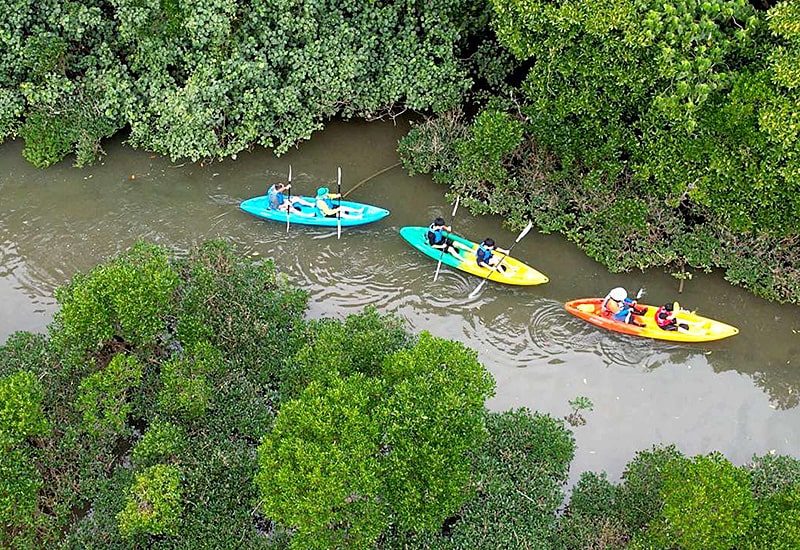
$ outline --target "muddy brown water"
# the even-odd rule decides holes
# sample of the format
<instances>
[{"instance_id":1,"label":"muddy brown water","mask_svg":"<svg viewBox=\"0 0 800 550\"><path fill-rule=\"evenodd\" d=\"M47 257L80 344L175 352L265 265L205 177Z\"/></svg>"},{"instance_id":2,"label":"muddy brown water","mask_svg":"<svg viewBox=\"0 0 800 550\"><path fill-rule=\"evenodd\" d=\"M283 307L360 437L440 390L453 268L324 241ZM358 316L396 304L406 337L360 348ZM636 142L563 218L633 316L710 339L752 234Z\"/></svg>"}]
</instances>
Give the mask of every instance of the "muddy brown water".
<instances>
[{"instance_id":1,"label":"muddy brown water","mask_svg":"<svg viewBox=\"0 0 800 550\"><path fill-rule=\"evenodd\" d=\"M237 160L211 163L171 162L168 158L132 150L116 139L104 145L108 154L99 166L76 170L69 160L43 171L30 167L21 156L22 144L16 141L0 145L0 343L17 330L44 332L57 306L52 292L77 272L84 272L142 239L162 244L180 253L210 238L230 239L244 255L274 259L292 282L311 293L309 316L343 317L370 304L404 318L411 329L459 340L474 348L497 381L497 394L487 404L493 410L524 407L562 417L570 413L569 399L587 396L595 406L584 414L588 424L574 429L578 447L571 474L573 483L583 470L603 470L616 479L636 451L658 443L674 443L688 456L718 450L738 465L745 463L755 454L774 452L800 457L800 307L770 303L729 285L719 274L696 274L678 297L678 281L660 270L613 275L560 236L531 233L514 248L514 255L550 276L550 284L524 288L489 283L473 300L467 297L480 280L443 265L439 281L432 283L436 263L410 247L397 233L403 225L426 225L435 215L443 215L457 232L476 241L490 235L507 248L515 237L496 216L473 217L461 206L453 220L444 189L425 176L413 177L395 167L359 186L347 198L387 207L392 214L381 222L360 228L345 228L339 241L334 230L278 224L260 220L237 209L241 200L263 193L269 183L285 179L289 163L293 168L293 193L312 194L319 184L335 187L337 166L342 166L344 192L397 161L396 142L407 130L406 123L335 123L280 159L263 150L240 155ZM644 301L657 304L677 298L691 309L740 327L739 336L708 344L680 344L638 339L601 330L565 313L562 303L572 298L601 295L614 286L648 289Z\"/></svg>"}]
</instances>

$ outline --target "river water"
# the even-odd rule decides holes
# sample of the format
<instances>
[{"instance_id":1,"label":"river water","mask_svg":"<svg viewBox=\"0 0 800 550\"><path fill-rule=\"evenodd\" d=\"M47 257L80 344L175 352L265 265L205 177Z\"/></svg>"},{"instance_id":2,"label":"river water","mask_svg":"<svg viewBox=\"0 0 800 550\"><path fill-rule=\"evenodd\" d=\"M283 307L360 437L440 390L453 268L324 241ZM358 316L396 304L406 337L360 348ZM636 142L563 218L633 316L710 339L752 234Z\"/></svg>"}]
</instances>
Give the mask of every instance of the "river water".
<instances>
[{"instance_id":1,"label":"river water","mask_svg":"<svg viewBox=\"0 0 800 550\"><path fill-rule=\"evenodd\" d=\"M659 271L611 274L560 236L531 233L514 248L514 255L550 276L551 283L535 287L511 287L488 282L477 298L467 298L479 279L443 266L439 281L432 283L436 263L410 247L397 233L404 225L426 225L435 215L443 215L457 232L476 241L490 235L507 248L515 238L496 217L474 217L461 207L453 220L443 189L425 176L411 177L397 166L357 187L347 198L390 208L391 217L364 228L345 228L340 241L332 230L277 224L252 217L236 208L241 200L264 193L267 184L284 179L291 163L294 194L311 194L321 183L335 189L337 166L342 166L343 193L397 161L396 140L407 131L407 122L334 123L279 159L262 149L217 164L178 162L125 147L118 139L104 145L108 154L100 166L76 170L68 160L46 170L36 170L24 161L20 141L0 145L0 344L17 330L44 332L56 308L53 291L78 272L87 270L143 239L162 244L180 253L212 237L231 240L242 254L275 260L292 282L311 292L309 316L343 317L370 304L404 318L413 331L424 330L471 345L497 381L497 395L487 403L494 411L523 406L562 417L571 412L567 401L583 395L595 404L585 415L588 424L574 429L578 447L571 474L573 483L583 470L604 470L615 480L636 451L661 443L675 443L685 454L694 455L719 450L736 464L744 464L755 454L774 452L800 457L800 307L768 303L729 285L717 274L696 274L678 297L676 279ZM601 295L614 286L648 289L644 302L658 304L678 298L689 308L740 327L740 335L710 344L675 344L620 335L599 329L564 312L563 303L572 298Z\"/></svg>"}]
</instances>

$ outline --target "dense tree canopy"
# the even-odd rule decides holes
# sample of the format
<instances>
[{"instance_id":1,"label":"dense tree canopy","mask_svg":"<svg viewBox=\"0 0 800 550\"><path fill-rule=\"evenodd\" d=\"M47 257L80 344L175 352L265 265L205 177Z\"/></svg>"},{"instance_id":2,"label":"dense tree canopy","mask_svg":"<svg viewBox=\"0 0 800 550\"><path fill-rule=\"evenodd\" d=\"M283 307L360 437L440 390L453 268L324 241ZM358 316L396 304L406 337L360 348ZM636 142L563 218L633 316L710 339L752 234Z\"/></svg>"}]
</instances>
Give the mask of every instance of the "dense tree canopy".
<instances>
[{"instance_id":1,"label":"dense tree canopy","mask_svg":"<svg viewBox=\"0 0 800 550\"><path fill-rule=\"evenodd\" d=\"M526 410L487 412L483 404L495 385L472 349L428 334L409 335L400 320L369 308L344 320L303 320L306 294L285 285L272 266L244 259L225 244L213 241L177 260L161 247L142 244L79 276L57 292L61 309L46 335L14 333L0 349L0 546L13 549L350 548L450 550L507 547L573 550L577 548L645 548L795 549L800 542L800 460L769 454L739 468L717 454L687 458L670 446L637 453L618 484L590 471L582 476L564 513L564 489L576 445L565 421ZM132 326L126 319L132 306L141 308L142 326Z\"/></svg>"},{"instance_id":2,"label":"dense tree canopy","mask_svg":"<svg viewBox=\"0 0 800 550\"><path fill-rule=\"evenodd\" d=\"M497 98L479 102L479 114L473 121L457 112L416 127L400 146L411 170L436 173L435 178L452 186L477 211L503 214L519 225L532 217L543 231L561 231L613 271L666 265L682 279L688 266L704 270L723 268L728 279L771 299L800 301L800 255L796 245L800 227L800 184L796 130L799 115L797 66L800 19L796 2L780 2L767 11L758 11L746 0L598 2L593 0L570 0L562 2L493 0L492 25L501 44L516 56L523 79L518 88L496 88ZM499 139L517 135L520 123L525 131L510 149L498 150Z\"/></svg>"},{"instance_id":3,"label":"dense tree canopy","mask_svg":"<svg viewBox=\"0 0 800 550\"><path fill-rule=\"evenodd\" d=\"M177 158L229 157L256 144L282 152L299 140L306 139L330 117L375 117L409 108L442 110L457 104L471 82L458 54L481 19L475 17L471 1L393 2L255 0L251 2L176 0L91 0L87 2L13 0L0 13L0 139L18 134L25 138L25 156L36 166L48 166L74 151L79 165L93 161L100 152L101 139L128 128L130 144Z\"/></svg>"}]
</instances>

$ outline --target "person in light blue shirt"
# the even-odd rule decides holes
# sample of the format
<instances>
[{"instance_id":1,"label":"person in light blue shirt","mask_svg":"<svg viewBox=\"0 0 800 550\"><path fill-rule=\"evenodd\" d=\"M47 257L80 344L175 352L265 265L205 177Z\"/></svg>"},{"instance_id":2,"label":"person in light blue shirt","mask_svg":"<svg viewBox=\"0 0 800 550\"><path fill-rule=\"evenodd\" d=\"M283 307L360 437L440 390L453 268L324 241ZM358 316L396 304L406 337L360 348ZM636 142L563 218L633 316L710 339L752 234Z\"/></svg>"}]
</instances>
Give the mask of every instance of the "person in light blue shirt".
<instances>
[{"instance_id":1,"label":"person in light blue shirt","mask_svg":"<svg viewBox=\"0 0 800 550\"><path fill-rule=\"evenodd\" d=\"M267 196L270 209L276 210L287 211L291 205L292 213L301 214L313 215L312 211L304 212L303 207L313 208L314 204L299 197L287 198L283 192L291 188L291 184L285 184L281 182L271 185L267 192Z\"/></svg>"}]
</instances>

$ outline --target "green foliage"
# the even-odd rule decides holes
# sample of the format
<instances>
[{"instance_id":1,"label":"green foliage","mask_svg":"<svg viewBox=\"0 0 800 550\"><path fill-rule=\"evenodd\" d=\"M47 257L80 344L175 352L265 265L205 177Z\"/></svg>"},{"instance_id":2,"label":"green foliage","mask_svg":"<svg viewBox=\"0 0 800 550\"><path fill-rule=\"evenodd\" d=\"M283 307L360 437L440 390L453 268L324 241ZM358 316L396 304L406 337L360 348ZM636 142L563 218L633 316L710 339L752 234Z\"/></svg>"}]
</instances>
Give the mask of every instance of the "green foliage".
<instances>
[{"instance_id":1,"label":"green foliage","mask_svg":"<svg viewBox=\"0 0 800 550\"><path fill-rule=\"evenodd\" d=\"M130 489L127 506L116 516L119 522L119 529L123 536L134 536L139 534L158 535L172 535L176 533L181 521L183 510L181 482L181 474L177 467L158 464L146 469L136 476L135 484Z\"/></svg>"},{"instance_id":2,"label":"green foliage","mask_svg":"<svg viewBox=\"0 0 800 550\"><path fill-rule=\"evenodd\" d=\"M621 486L617 497L619 504L621 518L630 531L634 533L645 528L661 518L664 504L664 474L670 463L683 461L684 455L671 445L666 447L660 446L655 446L650 450L638 452L634 458L627 465L622 477L623 482Z\"/></svg>"},{"instance_id":3,"label":"green foliage","mask_svg":"<svg viewBox=\"0 0 800 550\"><path fill-rule=\"evenodd\" d=\"M757 499L755 503L755 511L750 530L743 538L741 548L748 550L764 549L769 550L787 550L800 547L800 482L762 499Z\"/></svg>"},{"instance_id":4,"label":"green foliage","mask_svg":"<svg viewBox=\"0 0 800 550\"><path fill-rule=\"evenodd\" d=\"M756 508L750 532L744 537L742 548L753 550L757 548L781 550L800 547L800 460L792 457L773 454L767 454L761 457L755 457L749 469L752 490Z\"/></svg>"},{"instance_id":5,"label":"green foliage","mask_svg":"<svg viewBox=\"0 0 800 550\"><path fill-rule=\"evenodd\" d=\"M505 156L513 152L523 139L523 128L521 122L511 119L508 113L489 108L481 112L474 120L469 138L456 142L455 149L458 156L457 176L467 187L486 185L502 185L509 176L502 162Z\"/></svg>"},{"instance_id":6,"label":"green foliage","mask_svg":"<svg viewBox=\"0 0 800 550\"><path fill-rule=\"evenodd\" d=\"M220 369L222 359L218 351L206 342L200 342L187 348L186 355L173 357L161 365L161 379L163 387L159 395L159 405L162 411L170 415L175 415L187 420L197 419L205 415L212 397L212 390L209 384L209 377Z\"/></svg>"},{"instance_id":7,"label":"green foliage","mask_svg":"<svg viewBox=\"0 0 800 550\"><path fill-rule=\"evenodd\" d=\"M620 488L609 482L604 473L584 472L573 490L568 510L559 518L557 531L554 536L553 548L567 550L578 548L602 548L610 550L627 548L629 533L618 516L616 499Z\"/></svg>"},{"instance_id":8,"label":"green foliage","mask_svg":"<svg viewBox=\"0 0 800 550\"><path fill-rule=\"evenodd\" d=\"M134 446L131 456L133 463L137 466L151 466L159 462L165 462L181 454L185 450L188 443L185 429L181 426L162 420L156 419L148 428L139 442Z\"/></svg>"},{"instance_id":9,"label":"green foliage","mask_svg":"<svg viewBox=\"0 0 800 550\"><path fill-rule=\"evenodd\" d=\"M19 372L0 378L0 450L6 451L20 444L30 437L47 433L49 426L41 407L43 392L42 385L33 374L25 372Z\"/></svg>"},{"instance_id":10,"label":"green foliage","mask_svg":"<svg viewBox=\"0 0 800 550\"><path fill-rule=\"evenodd\" d=\"M299 399L284 403L274 426L259 448L259 473L255 479L263 499L263 508L267 516L297 529L292 539L292 548L367 548L385 528L388 521L386 503L382 497L378 452L380 445L379 427L371 414L381 392L381 382L356 374L346 379L334 379L324 386L315 382L310 384Z\"/></svg>"},{"instance_id":11,"label":"green foliage","mask_svg":"<svg viewBox=\"0 0 800 550\"><path fill-rule=\"evenodd\" d=\"M0 348L0 378L22 371L37 373L45 369L51 360L45 335L19 331L11 334L6 341Z\"/></svg>"},{"instance_id":12,"label":"green foliage","mask_svg":"<svg viewBox=\"0 0 800 550\"><path fill-rule=\"evenodd\" d=\"M715 548L724 549L734 547L748 533L755 510L754 500L750 490L748 473L734 466L719 454L713 453L707 456L698 456L692 459L678 459L669 463L664 473L663 497L664 501L663 517L666 521L666 529L672 540L686 550Z\"/></svg>"},{"instance_id":13,"label":"green foliage","mask_svg":"<svg viewBox=\"0 0 800 550\"><path fill-rule=\"evenodd\" d=\"M186 281L180 291L176 333L179 340L187 345L207 340L229 361L233 376L238 372L248 372L254 382L258 382L268 387L276 387L280 370L285 359L293 356L304 343L305 333L301 319L307 304L307 291L287 286L285 278L278 276L272 263L259 264L240 258L228 243L214 241L205 243L176 267L184 273Z\"/></svg>"},{"instance_id":14,"label":"green foliage","mask_svg":"<svg viewBox=\"0 0 800 550\"><path fill-rule=\"evenodd\" d=\"M754 457L753 461L749 466L753 494L757 499L764 498L783 491L788 487L800 485L800 459L788 456L773 454L767 454L760 457Z\"/></svg>"},{"instance_id":15,"label":"green foliage","mask_svg":"<svg viewBox=\"0 0 800 550\"><path fill-rule=\"evenodd\" d=\"M266 515L295 530L292 545L305 548L368 547L392 523L403 530L430 531L435 529L465 501L470 469L467 452L485 437L483 402L493 391L493 379L477 361L475 353L458 344L422 333L417 343L384 356L380 372L373 371L378 358L361 344L348 349L351 354L367 361L361 372L311 381L299 398L283 404L275 425L259 447L260 468L257 480ZM350 327L362 326L369 335L378 320L371 311L363 316L349 319ZM406 342L407 336L399 329L382 352L387 353L393 345ZM324 334L338 333L326 326Z\"/></svg>"},{"instance_id":16,"label":"green foliage","mask_svg":"<svg viewBox=\"0 0 800 550\"><path fill-rule=\"evenodd\" d=\"M134 356L117 354L105 368L86 377L79 385L76 407L82 412L85 429L88 433L95 436L124 433L127 426L127 417L133 409L128 396L135 391L142 378L142 366Z\"/></svg>"},{"instance_id":17,"label":"green foliage","mask_svg":"<svg viewBox=\"0 0 800 550\"><path fill-rule=\"evenodd\" d=\"M107 264L100 265L87 274L76 275L69 284L56 290L56 296L62 307L55 316L54 327L51 331L53 339L61 345L66 352L77 355L76 361L81 362L85 353L100 351L105 346L115 349L128 345L148 347L156 344L158 338L166 329L166 321L173 313L173 301L178 282L178 275L170 264L166 251L153 245L137 243L133 248Z\"/></svg>"},{"instance_id":18,"label":"green foliage","mask_svg":"<svg viewBox=\"0 0 800 550\"><path fill-rule=\"evenodd\" d=\"M261 0L242 5L231 0L193 1L92 0L80 3L63 0L50 0L35 8L25 1L2 16L0 87L23 91L24 101L17 109L0 110L0 121L20 130L26 142L25 156L40 167L50 165L74 150L78 166L101 155L100 140L124 127L130 127L129 143L177 158L232 157L258 144L281 152L320 129L329 118L392 116L405 109L442 111L457 104L471 84L464 58L485 33L486 8L464 0L417 3L360 3L349 0L292 3ZM484 65L481 74L491 77L509 68Z\"/></svg>"},{"instance_id":19,"label":"green foliage","mask_svg":"<svg viewBox=\"0 0 800 550\"><path fill-rule=\"evenodd\" d=\"M311 381L318 381L324 384L327 380L347 376L359 372L368 376L375 376L380 373L385 356L410 344L411 338L398 318L390 316L380 316L374 306L368 306L362 313L349 315L344 323L328 320L312 321L308 328L308 342L295 355L281 371L281 396L283 401L297 397Z\"/></svg>"},{"instance_id":20,"label":"green foliage","mask_svg":"<svg viewBox=\"0 0 800 550\"><path fill-rule=\"evenodd\" d=\"M24 110L24 101L21 95L12 89L0 85L0 144L8 137L15 135L18 129L19 121Z\"/></svg>"},{"instance_id":21,"label":"green foliage","mask_svg":"<svg viewBox=\"0 0 800 550\"><path fill-rule=\"evenodd\" d=\"M474 470L472 485L474 493L459 513L460 518L453 527L450 542L454 548L480 548L491 549L503 547L549 548L549 537L554 527L556 510L561 506L564 497L562 489L568 477L570 463L574 455L575 443L571 433L560 420L524 409L518 409L499 413L490 413L486 421L489 436L482 447L473 450Z\"/></svg>"},{"instance_id":22,"label":"green foliage","mask_svg":"<svg viewBox=\"0 0 800 550\"><path fill-rule=\"evenodd\" d=\"M20 448L3 448L0 454L0 528L0 545L4 548L33 548L37 547L30 539L37 521L36 516L38 508L38 493L43 484L40 473L36 469L30 453L25 447Z\"/></svg>"},{"instance_id":23,"label":"green foliage","mask_svg":"<svg viewBox=\"0 0 800 550\"><path fill-rule=\"evenodd\" d=\"M20 371L0 378L0 546L7 548L34 548L33 544L26 540L25 528L35 526L38 508L37 497L42 484L41 473L36 469L31 450L24 442L30 437L46 435L50 428L42 410L43 389L38 379L31 373Z\"/></svg>"},{"instance_id":24,"label":"green foliage","mask_svg":"<svg viewBox=\"0 0 800 550\"><path fill-rule=\"evenodd\" d=\"M465 501L464 490L470 479L470 466L466 456L468 450L483 440L486 432L484 424L484 401L494 394L494 380L477 359L477 354L462 344L437 338L423 331L415 346L397 352L387 358L382 378L392 390L375 413L382 427L382 444L389 450L381 462L386 497L392 504L397 523L403 530L434 530Z\"/></svg>"}]
</instances>

